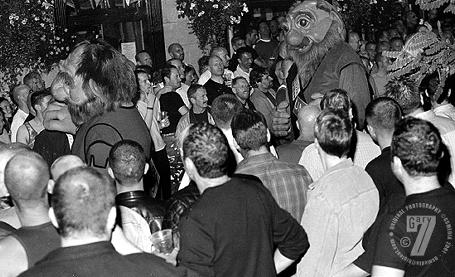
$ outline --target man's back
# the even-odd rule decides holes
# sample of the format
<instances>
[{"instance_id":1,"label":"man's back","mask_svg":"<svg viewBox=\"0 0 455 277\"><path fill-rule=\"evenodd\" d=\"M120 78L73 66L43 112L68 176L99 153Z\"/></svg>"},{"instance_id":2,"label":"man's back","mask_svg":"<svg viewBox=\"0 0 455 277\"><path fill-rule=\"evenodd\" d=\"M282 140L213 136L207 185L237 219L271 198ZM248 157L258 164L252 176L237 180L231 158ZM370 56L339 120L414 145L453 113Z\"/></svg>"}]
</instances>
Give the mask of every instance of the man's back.
<instances>
[{"instance_id":1,"label":"man's back","mask_svg":"<svg viewBox=\"0 0 455 277\"><path fill-rule=\"evenodd\" d=\"M154 255L142 253L132 254L123 256L116 252L112 245L108 242L105 241L78 246L66 247L58 248L50 253L34 267L19 276L71 277L76 276L80 277L105 276L107 277L116 276L122 277L127 276L196 276L189 273L186 269L173 267Z\"/></svg>"},{"instance_id":2,"label":"man's back","mask_svg":"<svg viewBox=\"0 0 455 277\"><path fill-rule=\"evenodd\" d=\"M361 243L364 233L375 220L379 206L379 198L377 190L369 175L362 169L352 164L352 160L345 160L327 170L321 178L311 186L308 195L308 200L302 220L302 225L308 233L311 247L298 266L297 276L331 276L350 264L363 252Z\"/></svg>"},{"instance_id":3,"label":"man's back","mask_svg":"<svg viewBox=\"0 0 455 277\"><path fill-rule=\"evenodd\" d=\"M307 201L307 194L308 186L313 182L309 174L304 167L297 164L292 164L280 161L270 153L267 153L248 157L238 164L237 171L238 173L254 175L259 178L275 199L280 206L282 208L289 212L296 220L301 220L305 205Z\"/></svg>"},{"instance_id":4,"label":"man's back","mask_svg":"<svg viewBox=\"0 0 455 277\"><path fill-rule=\"evenodd\" d=\"M305 233L301 226L286 212L278 206L268 190L255 177L235 176L230 181L219 186L206 189L199 200L194 204L189 212L181 218L179 227L181 236L181 247L178 257L179 263L205 276L276 276L273 256L276 245L282 254L290 259L296 259L306 252L308 245Z\"/></svg>"},{"instance_id":5,"label":"man's back","mask_svg":"<svg viewBox=\"0 0 455 277\"><path fill-rule=\"evenodd\" d=\"M151 149L153 147L150 134L145 123L136 108L134 106L130 107L121 107L117 110L112 112L108 112L99 117L94 118L89 122L81 126L75 137L74 143L72 149L72 153L78 156L89 165L100 168L106 168L109 151L115 143L122 140L129 139L136 141L142 146L148 160L150 157Z\"/></svg>"}]
</instances>

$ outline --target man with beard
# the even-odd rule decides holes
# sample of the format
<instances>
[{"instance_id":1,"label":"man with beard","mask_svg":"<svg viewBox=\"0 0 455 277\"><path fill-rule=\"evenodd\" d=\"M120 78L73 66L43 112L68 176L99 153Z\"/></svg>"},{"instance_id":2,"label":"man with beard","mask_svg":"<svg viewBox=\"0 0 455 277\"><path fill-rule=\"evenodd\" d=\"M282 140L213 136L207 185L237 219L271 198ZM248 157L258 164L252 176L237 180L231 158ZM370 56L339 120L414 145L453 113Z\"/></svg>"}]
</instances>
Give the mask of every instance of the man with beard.
<instances>
[{"instance_id":1,"label":"man with beard","mask_svg":"<svg viewBox=\"0 0 455 277\"><path fill-rule=\"evenodd\" d=\"M49 129L57 130L75 134L72 153L78 156L88 165L99 168L106 168L108 156L111 147L120 140L129 139L137 141L143 148L149 160L153 145L146 125L132 101L137 91L133 65L120 53L111 46L100 41L92 42L85 41L77 45L67 58L60 63L60 75L65 75L70 82L62 87L64 95L63 100L67 103L67 107L60 105L52 105L45 115L45 126Z\"/></svg>"},{"instance_id":2,"label":"man with beard","mask_svg":"<svg viewBox=\"0 0 455 277\"><path fill-rule=\"evenodd\" d=\"M283 25L286 33L287 50L289 55L293 58L295 64L291 69L287 81L291 102L291 111L297 103L312 101L315 95L324 93L335 88L340 88L346 90L356 106L358 128L363 128L365 106L370 102L370 96L366 72L359 57L349 45L344 40L346 31L340 16L332 5L322 0L305 0L294 5L287 16L287 22ZM272 132L279 136L285 136L289 134L290 128L289 114L284 111L286 107L282 104L278 107L278 111L274 115Z\"/></svg>"}]
</instances>

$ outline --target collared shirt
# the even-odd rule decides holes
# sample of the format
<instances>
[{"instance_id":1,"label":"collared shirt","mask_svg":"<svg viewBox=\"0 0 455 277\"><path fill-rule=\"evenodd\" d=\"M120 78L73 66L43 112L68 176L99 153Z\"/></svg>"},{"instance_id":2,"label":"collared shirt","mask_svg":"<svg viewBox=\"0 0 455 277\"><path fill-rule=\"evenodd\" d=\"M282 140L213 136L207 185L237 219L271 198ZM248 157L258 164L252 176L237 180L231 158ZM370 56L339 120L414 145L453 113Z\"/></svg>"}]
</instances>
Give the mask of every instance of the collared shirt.
<instances>
[{"instance_id":1,"label":"collared shirt","mask_svg":"<svg viewBox=\"0 0 455 277\"><path fill-rule=\"evenodd\" d=\"M23 125L25 121L29 114L20 109L18 109L13 118L11 126L11 142L16 142L17 140L16 138L19 127Z\"/></svg>"},{"instance_id":2,"label":"collared shirt","mask_svg":"<svg viewBox=\"0 0 455 277\"><path fill-rule=\"evenodd\" d=\"M364 169L368 163L382 153L378 145L375 144L371 138L366 134L360 131L356 131L357 138L357 142L355 151L354 156L354 164ZM318 180L322 175L324 173L324 169L315 145L316 144L312 143L303 150L302 155L298 163L303 166L307 169L314 181Z\"/></svg>"},{"instance_id":3,"label":"collared shirt","mask_svg":"<svg viewBox=\"0 0 455 277\"><path fill-rule=\"evenodd\" d=\"M248 83L250 82L249 77L250 79L250 73L252 69L250 68L248 72L244 71L240 66L241 65L238 65L236 71L234 73L234 78L238 77L242 77L246 79L248 82Z\"/></svg>"},{"instance_id":4,"label":"collared shirt","mask_svg":"<svg viewBox=\"0 0 455 277\"><path fill-rule=\"evenodd\" d=\"M310 276L332 276L350 264L364 252L361 243L365 232L375 220L379 207L379 199L378 192L371 178L363 169L354 165L351 160L347 159L328 169L321 178L310 186L308 193L308 200L301 223L308 235L310 245L310 249L303 257L297 268L297 277Z\"/></svg>"},{"instance_id":5,"label":"collared shirt","mask_svg":"<svg viewBox=\"0 0 455 277\"><path fill-rule=\"evenodd\" d=\"M448 104L442 105L433 109L434 113L438 116L447 118L453 120L455 120L455 107L451 104L450 103Z\"/></svg>"},{"instance_id":6,"label":"collared shirt","mask_svg":"<svg viewBox=\"0 0 455 277\"><path fill-rule=\"evenodd\" d=\"M239 173L253 175L259 178L262 182L269 190L281 208L282 208L289 212L296 220L300 220L306 204L308 186L312 183L312 179L304 167L296 164L292 164L285 162L279 160L270 153L266 153L248 157L238 164L236 172Z\"/></svg>"},{"instance_id":7,"label":"collared shirt","mask_svg":"<svg viewBox=\"0 0 455 277\"><path fill-rule=\"evenodd\" d=\"M192 105L188 98L187 92L189 88L189 86L182 82L181 85L176 91L181 97L187 108L190 109Z\"/></svg>"}]
</instances>

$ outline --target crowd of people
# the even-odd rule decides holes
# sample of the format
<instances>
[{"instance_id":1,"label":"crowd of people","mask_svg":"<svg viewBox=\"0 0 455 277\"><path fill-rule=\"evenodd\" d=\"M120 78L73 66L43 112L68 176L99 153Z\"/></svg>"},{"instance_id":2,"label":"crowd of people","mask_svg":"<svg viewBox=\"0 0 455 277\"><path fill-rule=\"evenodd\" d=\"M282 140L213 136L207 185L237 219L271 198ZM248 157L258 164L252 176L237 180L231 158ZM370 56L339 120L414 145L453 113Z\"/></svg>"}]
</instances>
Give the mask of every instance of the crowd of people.
<instances>
[{"instance_id":1,"label":"crowd of people","mask_svg":"<svg viewBox=\"0 0 455 277\"><path fill-rule=\"evenodd\" d=\"M298 11L255 24L231 39L233 53L220 46L213 47L208 55L198 59L198 70L185 62L185 50L178 42L168 45L169 60L162 66L153 64L151 54L144 50L137 53L135 64L104 41L84 41L76 45L68 57L59 64L59 72L48 89L38 72L29 72L10 94L17 109L14 113L8 98L0 98L0 276L277 276L455 276L455 251L453 246L455 155L455 108L451 97L453 82L450 77L442 93L436 93L439 76L430 76L419 86L409 77L387 78L387 67L392 62L381 52L401 50L407 38L415 31L437 32L441 39L453 40L451 25L438 23L434 16L420 26L415 13L410 11L390 29L379 32L376 41L365 41L354 31L348 32L338 51L350 46L353 58L363 62L349 72L368 81L368 87L349 83L311 94L310 101L296 102L294 77L307 73L287 51L302 42L295 40L294 21L301 25L312 14ZM165 254L151 240L152 234L171 229L173 250ZM300 88L305 79L312 90L317 90L310 75L300 79ZM357 94L367 95L368 101L359 110Z\"/></svg>"}]
</instances>

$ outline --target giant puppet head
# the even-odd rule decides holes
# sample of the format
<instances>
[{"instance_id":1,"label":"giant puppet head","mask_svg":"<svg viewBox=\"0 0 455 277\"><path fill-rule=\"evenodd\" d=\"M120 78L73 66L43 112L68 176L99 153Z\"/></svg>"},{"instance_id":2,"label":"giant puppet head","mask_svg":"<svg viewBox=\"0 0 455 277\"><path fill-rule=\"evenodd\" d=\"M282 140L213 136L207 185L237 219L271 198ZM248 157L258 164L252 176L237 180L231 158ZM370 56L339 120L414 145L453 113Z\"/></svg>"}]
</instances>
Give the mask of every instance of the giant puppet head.
<instances>
[{"instance_id":1,"label":"giant puppet head","mask_svg":"<svg viewBox=\"0 0 455 277\"><path fill-rule=\"evenodd\" d=\"M323 0L307 0L297 3L292 6L287 16L286 22L284 24L284 29L286 33L286 40L288 52L295 62L298 68L302 87L305 87L306 83L310 80L325 54L339 41L343 41L346 33L344 25L340 15L337 12L334 6Z\"/></svg>"}]
</instances>

